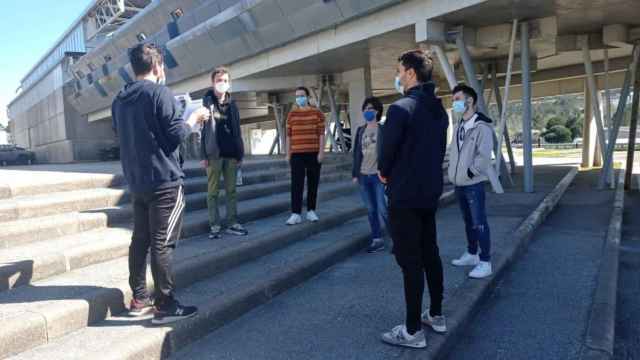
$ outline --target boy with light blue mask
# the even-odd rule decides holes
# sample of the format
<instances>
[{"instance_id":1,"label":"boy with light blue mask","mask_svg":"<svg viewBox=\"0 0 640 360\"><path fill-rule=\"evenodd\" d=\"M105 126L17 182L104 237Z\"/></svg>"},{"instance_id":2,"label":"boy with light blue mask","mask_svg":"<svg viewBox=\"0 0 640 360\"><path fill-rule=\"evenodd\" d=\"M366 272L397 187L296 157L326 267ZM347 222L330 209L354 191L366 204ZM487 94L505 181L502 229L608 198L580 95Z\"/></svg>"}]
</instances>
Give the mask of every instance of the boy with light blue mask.
<instances>
[{"instance_id":1,"label":"boy with light blue mask","mask_svg":"<svg viewBox=\"0 0 640 360\"><path fill-rule=\"evenodd\" d=\"M372 240L367 250L371 253L385 250L385 242L382 236L381 219L388 233L390 228L389 223L387 204L384 186L377 175L379 153L381 141L379 121L382 117L383 105L377 97L368 97L363 103L362 108L365 124L357 129L354 143L352 172L353 182L359 184L362 198L368 210L368 217L372 232Z\"/></svg>"},{"instance_id":2,"label":"boy with light blue mask","mask_svg":"<svg viewBox=\"0 0 640 360\"><path fill-rule=\"evenodd\" d=\"M489 277L492 273L490 258L491 245L489 225L487 221L485 201L485 183L490 180L492 184L500 184L492 164L492 153L494 145L494 135L492 120L476 110L477 95L474 89L461 83L453 89L453 113L461 118L454 132L454 139L449 148L449 168L448 173L450 181L455 185L455 191L464 220L468 245L466 250L462 256L452 261L453 266L474 266L473 270L469 273L469 277L479 279Z\"/></svg>"}]
</instances>

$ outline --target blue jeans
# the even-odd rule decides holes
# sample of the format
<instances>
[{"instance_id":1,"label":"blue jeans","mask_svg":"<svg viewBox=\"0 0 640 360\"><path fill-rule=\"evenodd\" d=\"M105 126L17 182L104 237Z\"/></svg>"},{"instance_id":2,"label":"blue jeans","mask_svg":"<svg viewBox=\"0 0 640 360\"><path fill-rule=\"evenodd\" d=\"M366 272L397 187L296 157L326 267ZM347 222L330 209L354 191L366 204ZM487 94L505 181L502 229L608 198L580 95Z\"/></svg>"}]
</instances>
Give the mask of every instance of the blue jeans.
<instances>
[{"instance_id":1,"label":"blue jeans","mask_svg":"<svg viewBox=\"0 0 640 360\"><path fill-rule=\"evenodd\" d=\"M360 175L359 180L361 196L368 210L368 217L372 231L372 235L373 239L382 239L382 234L380 218L381 217L387 231L390 230L387 204L384 187L377 175Z\"/></svg>"},{"instance_id":2,"label":"blue jeans","mask_svg":"<svg viewBox=\"0 0 640 360\"><path fill-rule=\"evenodd\" d=\"M480 248L480 261L490 261L490 252L491 248L490 237L490 229L487 220L485 202L485 190L484 183L480 183L468 186L456 187L455 192L464 218L469 254L478 254L478 245Z\"/></svg>"}]
</instances>

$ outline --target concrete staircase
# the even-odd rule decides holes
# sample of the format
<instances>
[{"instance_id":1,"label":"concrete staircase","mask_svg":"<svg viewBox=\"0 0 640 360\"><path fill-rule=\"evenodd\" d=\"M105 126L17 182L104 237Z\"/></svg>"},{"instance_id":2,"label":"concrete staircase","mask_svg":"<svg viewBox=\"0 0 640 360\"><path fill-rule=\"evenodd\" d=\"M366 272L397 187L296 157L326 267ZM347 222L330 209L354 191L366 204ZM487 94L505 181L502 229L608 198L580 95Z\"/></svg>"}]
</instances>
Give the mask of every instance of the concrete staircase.
<instances>
[{"instance_id":1,"label":"concrete staircase","mask_svg":"<svg viewBox=\"0 0 640 360\"><path fill-rule=\"evenodd\" d=\"M174 260L179 300L200 306L200 313L196 318L164 327L152 327L149 319L132 319L122 315L131 297L128 281L127 253L130 241L132 212L129 194L118 175L95 182L69 179L50 187L40 185L22 186L19 192L11 191L0 202L0 316L0 358L41 359L133 359L166 357L196 339L361 249L367 244L370 232L366 218L366 210L351 179L350 156L331 155L323 165L319 199L320 222L288 227L283 224L290 210L290 184L288 164L282 159L266 159L246 163L243 169L245 185L239 188L239 217L251 233L246 237L227 236L217 240L207 239L206 176L202 169L187 169L185 187L187 206L182 240L176 250ZM153 280L149 272L149 287Z\"/></svg>"}]
</instances>

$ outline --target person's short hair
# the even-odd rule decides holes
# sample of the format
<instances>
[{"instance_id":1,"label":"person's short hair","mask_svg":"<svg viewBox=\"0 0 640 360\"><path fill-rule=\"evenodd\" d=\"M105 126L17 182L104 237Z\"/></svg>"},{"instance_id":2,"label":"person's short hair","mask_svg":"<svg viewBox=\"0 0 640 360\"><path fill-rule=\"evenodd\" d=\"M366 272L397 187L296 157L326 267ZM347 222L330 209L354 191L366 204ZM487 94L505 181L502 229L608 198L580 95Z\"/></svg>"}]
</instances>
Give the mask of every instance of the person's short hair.
<instances>
[{"instance_id":1,"label":"person's short hair","mask_svg":"<svg viewBox=\"0 0 640 360\"><path fill-rule=\"evenodd\" d=\"M376 96L372 96L365 99L362 105L362 112L369 105L371 105L377 112L377 121L380 121L382 117L383 109L383 105L379 98L375 97Z\"/></svg>"},{"instance_id":2,"label":"person's short hair","mask_svg":"<svg viewBox=\"0 0 640 360\"><path fill-rule=\"evenodd\" d=\"M462 92L465 96L470 97L473 99L473 105L475 106L477 102L478 96L475 90L471 87L463 83L459 83L461 84L456 85L452 91L452 95L454 95L459 92Z\"/></svg>"},{"instance_id":3,"label":"person's short hair","mask_svg":"<svg viewBox=\"0 0 640 360\"><path fill-rule=\"evenodd\" d=\"M215 81L214 80L217 75L225 74L230 75L230 72L228 68L223 66L219 66L214 69L211 74L211 81Z\"/></svg>"},{"instance_id":4,"label":"person's short hair","mask_svg":"<svg viewBox=\"0 0 640 360\"><path fill-rule=\"evenodd\" d=\"M301 86L297 87L295 91L297 92L298 91L304 91L307 97L311 96L310 95L310 92L308 88L304 86Z\"/></svg>"},{"instance_id":5,"label":"person's short hair","mask_svg":"<svg viewBox=\"0 0 640 360\"><path fill-rule=\"evenodd\" d=\"M427 82L432 80L433 64L433 60L430 53L418 49L416 50L411 50L404 53L398 58L398 62L402 64L406 70L412 69L415 71L418 82Z\"/></svg>"},{"instance_id":6,"label":"person's short hair","mask_svg":"<svg viewBox=\"0 0 640 360\"><path fill-rule=\"evenodd\" d=\"M161 65L164 63L162 52L154 43L140 43L129 50L129 58L133 71L136 76L143 76L150 73L153 70L154 66Z\"/></svg>"}]
</instances>

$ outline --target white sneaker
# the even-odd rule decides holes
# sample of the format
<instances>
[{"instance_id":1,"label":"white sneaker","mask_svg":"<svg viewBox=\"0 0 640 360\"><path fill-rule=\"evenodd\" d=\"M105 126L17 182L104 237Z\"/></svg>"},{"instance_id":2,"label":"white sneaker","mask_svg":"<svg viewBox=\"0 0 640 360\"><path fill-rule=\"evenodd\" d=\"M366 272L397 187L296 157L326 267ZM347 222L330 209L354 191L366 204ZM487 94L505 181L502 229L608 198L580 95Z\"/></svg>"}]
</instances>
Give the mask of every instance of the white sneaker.
<instances>
[{"instance_id":1,"label":"white sneaker","mask_svg":"<svg viewBox=\"0 0 640 360\"><path fill-rule=\"evenodd\" d=\"M461 257L452 261L452 265L457 266L475 266L479 264L480 262L479 256L476 254L474 255L467 252L465 252Z\"/></svg>"},{"instance_id":2,"label":"white sneaker","mask_svg":"<svg viewBox=\"0 0 640 360\"><path fill-rule=\"evenodd\" d=\"M435 332L440 333L444 333L447 331L446 322L444 315L436 316L431 316L428 309L422 314L421 319L423 324L431 327Z\"/></svg>"},{"instance_id":3,"label":"white sneaker","mask_svg":"<svg viewBox=\"0 0 640 360\"><path fill-rule=\"evenodd\" d=\"M398 325L388 332L382 334L382 341L389 344L399 346L414 348L424 348L427 346L424 331L422 330L417 331L414 335L410 335L407 331L405 325Z\"/></svg>"},{"instance_id":4,"label":"white sneaker","mask_svg":"<svg viewBox=\"0 0 640 360\"><path fill-rule=\"evenodd\" d=\"M287 221L286 224L289 225L296 225L302 223L302 217L298 214L293 213Z\"/></svg>"},{"instance_id":5,"label":"white sneaker","mask_svg":"<svg viewBox=\"0 0 640 360\"><path fill-rule=\"evenodd\" d=\"M309 211L307 211L306 217L308 221L315 222L319 221L319 218L315 212L316 211L311 210Z\"/></svg>"},{"instance_id":6,"label":"white sneaker","mask_svg":"<svg viewBox=\"0 0 640 360\"><path fill-rule=\"evenodd\" d=\"M477 279L480 279L488 277L493 274L492 273L492 266L490 262L479 261L481 262L469 273L469 277Z\"/></svg>"}]
</instances>

